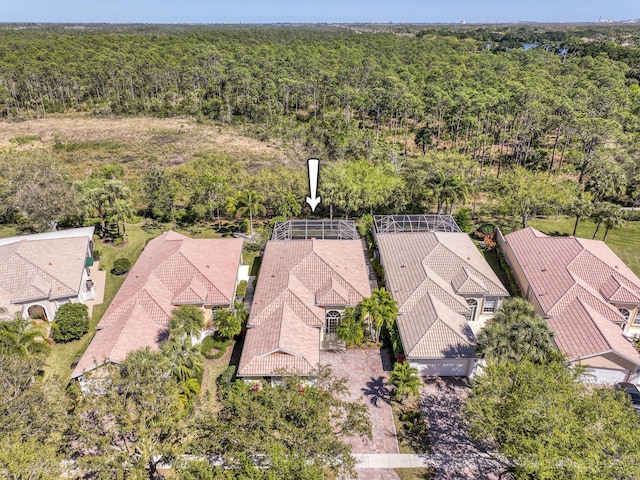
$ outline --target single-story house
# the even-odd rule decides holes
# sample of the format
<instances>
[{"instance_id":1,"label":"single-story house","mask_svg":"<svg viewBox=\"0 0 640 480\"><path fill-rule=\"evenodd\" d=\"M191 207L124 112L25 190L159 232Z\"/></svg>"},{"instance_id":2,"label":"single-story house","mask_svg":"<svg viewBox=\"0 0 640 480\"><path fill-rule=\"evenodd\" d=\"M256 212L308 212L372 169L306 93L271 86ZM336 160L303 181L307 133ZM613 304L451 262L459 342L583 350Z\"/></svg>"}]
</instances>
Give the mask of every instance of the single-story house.
<instances>
[{"instance_id":1,"label":"single-story house","mask_svg":"<svg viewBox=\"0 0 640 480\"><path fill-rule=\"evenodd\" d=\"M150 241L129 273L112 302L97 326L97 332L72 373L72 378L79 378L85 373L107 363L121 363L131 351L146 347L157 349L167 336L170 317L175 307L184 304L195 304L209 312L204 318L211 318L211 311L216 308L227 308L233 305L241 263L243 240L234 238L194 239L169 231Z\"/></svg>"},{"instance_id":2,"label":"single-story house","mask_svg":"<svg viewBox=\"0 0 640 480\"><path fill-rule=\"evenodd\" d=\"M474 348L477 333L494 314L508 293L469 236L461 232L452 217L440 215L375 216L374 233L388 289L398 304L399 311L397 325L407 360L418 369L421 376L469 376L475 371L478 361Z\"/></svg>"},{"instance_id":3,"label":"single-story house","mask_svg":"<svg viewBox=\"0 0 640 480\"><path fill-rule=\"evenodd\" d=\"M300 239L272 240L266 243L260 272L247 326L247 331L237 375L248 380L253 379L279 377L283 372L308 375L319 365L321 349L330 349L336 346L335 330L346 307L355 307L363 298L371 296L371 287L368 269L361 240L323 239Z\"/></svg>"},{"instance_id":4,"label":"single-story house","mask_svg":"<svg viewBox=\"0 0 640 480\"><path fill-rule=\"evenodd\" d=\"M0 238L0 307L4 307L10 315L19 313L26 317L39 318L53 322L58 307L66 302L83 303L94 299L95 293L91 274L93 269L97 270L92 257L94 227L86 227L38 234Z\"/></svg>"},{"instance_id":5,"label":"single-story house","mask_svg":"<svg viewBox=\"0 0 640 480\"><path fill-rule=\"evenodd\" d=\"M623 381L637 381L640 375L640 356L627 337L640 333L640 280L604 242L573 237L550 237L533 228L529 227L504 236L498 232L498 242L516 277L523 294L544 317L555 333L555 343L571 362L585 366L591 379L601 383L613 383Z\"/></svg>"}]
</instances>

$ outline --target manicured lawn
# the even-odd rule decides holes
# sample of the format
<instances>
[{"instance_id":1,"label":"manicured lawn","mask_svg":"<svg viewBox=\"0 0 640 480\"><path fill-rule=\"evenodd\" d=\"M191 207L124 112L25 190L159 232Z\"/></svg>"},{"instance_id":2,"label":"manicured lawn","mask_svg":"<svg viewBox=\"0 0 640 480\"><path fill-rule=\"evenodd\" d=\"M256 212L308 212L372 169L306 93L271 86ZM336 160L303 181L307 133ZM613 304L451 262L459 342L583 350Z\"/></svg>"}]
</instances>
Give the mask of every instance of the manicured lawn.
<instances>
[{"instance_id":1,"label":"manicured lawn","mask_svg":"<svg viewBox=\"0 0 640 480\"><path fill-rule=\"evenodd\" d=\"M638 252L640 248L640 222L630 222L624 227L610 230L607 237L606 243L636 274L640 276L640 256ZM553 218L545 219L536 219L529 222L529 225L549 235L572 235L575 218L561 217L557 221ZM595 224L588 220L581 220L575 236L591 239L595 230ZM597 238L602 240L605 228L602 225Z\"/></svg>"},{"instance_id":2,"label":"manicured lawn","mask_svg":"<svg viewBox=\"0 0 640 480\"><path fill-rule=\"evenodd\" d=\"M100 267L107 271L105 294L103 303L94 307L89 333L79 340L65 344L54 344L45 367L45 373L46 377L57 376L65 381L69 378L73 362L79 359L92 339L97 324L113 299L127 276L114 276L110 272L115 260L119 258L128 258L133 266L149 240L158 236L163 232L169 230L172 226L168 224L147 224L141 222L127 225L127 233L128 243L124 246L114 246L109 243L105 244L97 239L95 247L100 253ZM184 229L176 228L179 233L195 238L215 238L223 236L216 232L214 225L203 224Z\"/></svg>"}]
</instances>

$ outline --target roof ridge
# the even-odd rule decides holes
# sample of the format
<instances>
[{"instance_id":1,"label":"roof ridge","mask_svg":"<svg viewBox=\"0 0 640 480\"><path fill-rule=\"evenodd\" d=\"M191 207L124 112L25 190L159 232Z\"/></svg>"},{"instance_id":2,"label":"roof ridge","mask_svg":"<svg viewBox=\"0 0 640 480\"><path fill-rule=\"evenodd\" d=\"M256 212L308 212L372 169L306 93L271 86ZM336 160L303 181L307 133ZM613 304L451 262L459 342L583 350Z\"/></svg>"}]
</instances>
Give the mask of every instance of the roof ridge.
<instances>
[{"instance_id":1,"label":"roof ridge","mask_svg":"<svg viewBox=\"0 0 640 480\"><path fill-rule=\"evenodd\" d=\"M349 286L349 288L359 293L360 293L349 281L334 268L321 256L316 252L315 247L315 243L314 241L310 254L313 254L325 265Z\"/></svg>"},{"instance_id":2,"label":"roof ridge","mask_svg":"<svg viewBox=\"0 0 640 480\"><path fill-rule=\"evenodd\" d=\"M78 292L77 289L71 287L62 281L47 272L23 256L20 252L18 247L15 252L15 255L19 256L23 260L31 265L38 271L43 273L48 276L53 280L58 283L62 285L68 289L73 292ZM20 243L27 240L21 240Z\"/></svg>"},{"instance_id":3,"label":"roof ridge","mask_svg":"<svg viewBox=\"0 0 640 480\"><path fill-rule=\"evenodd\" d=\"M612 350L614 349L612 345L605 334L600 327L599 323L594 319L594 314L602 316L597 311L577 296L576 299L582 306L589 315L592 322L595 326L603 340ZM605 318L605 321L609 322L609 320Z\"/></svg>"},{"instance_id":4,"label":"roof ridge","mask_svg":"<svg viewBox=\"0 0 640 480\"><path fill-rule=\"evenodd\" d=\"M198 274L204 277L204 276L198 267L192 262L188 259L180 249L182 247L182 243L181 244L177 251L173 253L170 257L169 257L164 261L167 261L175 255L180 255L195 271L192 277ZM210 283L214 290L223 298L227 301L231 302L232 300L222 293L213 282L212 282L205 278L209 284ZM184 242L185 239L181 239L179 241ZM159 265L161 265L165 262L163 262ZM176 240L170 240L173 241L178 241ZM152 273L154 276L156 274ZM206 289L206 285L202 284L204 285Z\"/></svg>"},{"instance_id":5,"label":"roof ridge","mask_svg":"<svg viewBox=\"0 0 640 480\"><path fill-rule=\"evenodd\" d=\"M438 246L442 247L458 259L463 262L463 268L469 268L474 275L480 277L480 279L507 293L505 287L501 285L494 282L462 257L443 243L440 240L436 235L437 245L425 256L422 262L424 266L424 261L430 256L432 255ZM489 293L489 288L484 287Z\"/></svg>"}]
</instances>

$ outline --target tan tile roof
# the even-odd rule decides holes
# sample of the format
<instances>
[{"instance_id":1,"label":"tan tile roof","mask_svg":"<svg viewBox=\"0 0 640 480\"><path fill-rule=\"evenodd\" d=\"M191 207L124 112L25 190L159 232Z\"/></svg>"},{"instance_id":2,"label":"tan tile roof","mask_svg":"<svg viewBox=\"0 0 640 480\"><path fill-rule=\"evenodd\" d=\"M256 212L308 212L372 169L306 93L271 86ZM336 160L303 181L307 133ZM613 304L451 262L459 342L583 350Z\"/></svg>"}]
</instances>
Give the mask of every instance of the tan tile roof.
<instances>
[{"instance_id":1,"label":"tan tile roof","mask_svg":"<svg viewBox=\"0 0 640 480\"><path fill-rule=\"evenodd\" d=\"M90 237L85 234L85 229L81 229L78 235L55 238L41 238L37 236L14 237L5 239L0 247L0 298L5 305L23 303L36 300L52 300L77 296L80 290L82 277L89 246ZM72 231L66 235L73 235Z\"/></svg>"},{"instance_id":2,"label":"tan tile roof","mask_svg":"<svg viewBox=\"0 0 640 480\"><path fill-rule=\"evenodd\" d=\"M509 234L505 237L528 281L532 292L538 300L549 323L556 333L556 344L572 360L609 351L614 351L640 365L640 356L626 338L618 325L623 323L624 319L615 306L608 302L640 304L640 280L604 242L570 237L549 237L530 227Z\"/></svg>"},{"instance_id":3,"label":"tan tile roof","mask_svg":"<svg viewBox=\"0 0 640 480\"><path fill-rule=\"evenodd\" d=\"M95 336L71 376L76 377L106 361L118 363L131 351L148 346L154 350L165 336L171 314L176 305L193 303L203 305L230 305L235 297L235 289L242 248L242 239L192 239L171 230L149 242L100 321Z\"/></svg>"},{"instance_id":4,"label":"tan tile roof","mask_svg":"<svg viewBox=\"0 0 640 480\"><path fill-rule=\"evenodd\" d=\"M470 358L475 356L473 346L475 338L464 315L468 310L466 299L460 294L505 297L508 293L476 247L466 234L450 232L432 232L404 233L379 233L376 237L385 271L385 275L389 289L399 305L398 327L407 358L450 358L461 357Z\"/></svg>"},{"instance_id":5,"label":"tan tile roof","mask_svg":"<svg viewBox=\"0 0 640 480\"><path fill-rule=\"evenodd\" d=\"M248 323L248 329L238 371L240 376L271 376L280 370L295 371L302 374L307 374L318 364L320 348L320 331L325 319L325 306L355 306L362 298L370 296L371 292L362 244L360 240L289 240L268 242L265 249L260 273Z\"/></svg>"}]
</instances>

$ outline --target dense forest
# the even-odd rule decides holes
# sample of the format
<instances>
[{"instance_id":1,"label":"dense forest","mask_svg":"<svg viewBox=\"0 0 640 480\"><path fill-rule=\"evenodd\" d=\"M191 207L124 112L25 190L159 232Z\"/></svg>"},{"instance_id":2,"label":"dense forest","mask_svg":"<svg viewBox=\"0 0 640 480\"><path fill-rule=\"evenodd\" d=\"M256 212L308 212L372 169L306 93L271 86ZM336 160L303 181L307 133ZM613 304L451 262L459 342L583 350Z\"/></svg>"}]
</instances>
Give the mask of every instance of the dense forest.
<instances>
[{"instance_id":1,"label":"dense forest","mask_svg":"<svg viewBox=\"0 0 640 480\"><path fill-rule=\"evenodd\" d=\"M602 236L639 214L622 210L640 201L640 29L636 24L431 26L419 25L206 26L92 25L4 25L0 25L0 225L12 234L94 224L102 239L94 253L108 273L105 307L123 282L114 272L117 261L134 262L147 241L169 226L198 229L207 221L206 234L223 235L236 228L268 234L268 218L310 216L361 216L365 227L371 213L452 213L465 231L482 222L504 220L512 229L524 225L535 215L569 215L575 218L574 235L580 221L591 218ZM229 359L205 364L211 351L193 344L180 309L175 309L167 340L159 351L134 351L123 364L106 367L93 392L67 380L70 365L78 360L104 309L99 306L72 342L48 335L39 322L0 314L0 475L9 478L164 478L167 465L173 465L173 478L198 479L265 478L316 479L353 477L355 464L346 437L371 434L365 404L348 400L345 383L322 368L314 384L289 376L280 384L235 382ZM515 478L630 478L638 474L638 421L627 398L605 389L585 388L553 349L550 358L498 361L475 387L465 410L474 436L481 440L492 437L514 463ZM306 159L320 158L320 206L313 214L304 201L308 191ZM261 244L248 241L244 252L256 256ZM202 140L209 135L228 145ZM634 237L628 249L636 254Z\"/></svg>"},{"instance_id":2,"label":"dense forest","mask_svg":"<svg viewBox=\"0 0 640 480\"><path fill-rule=\"evenodd\" d=\"M513 215L525 224L530 215L547 211L569 213L580 195L589 205L589 214L611 217L615 204L631 205L636 201L639 178L637 146L640 104L638 29L631 25L564 28L501 26L424 28L420 27L293 26L271 27L37 26L0 29L0 114L8 121L78 111L97 116L132 115L193 117L201 122L235 125L258 140L275 140L290 147L302 158L309 156L334 161L322 176L323 215L352 215L372 210L395 212L451 209L455 203L480 203L487 213ZM231 213L229 192L256 191L269 215L302 215L306 181L303 169L289 165L271 166L262 169L203 151L197 160L172 166L167 158L158 158L142 179L140 172L127 179L133 213L186 223ZM81 223L91 218L104 220L99 201L82 201L104 182L68 173L44 152L8 150L3 153L2 217L5 222L25 221L38 230ZM510 174L515 168L531 172L531 179L514 192ZM43 177L53 175L64 200L52 202ZM53 149L73 151L76 146L57 141ZM28 136L10 139L17 145L30 141ZM87 211L76 208L78 204L95 205ZM23 194L35 190L40 198ZM51 211L39 212L44 202Z\"/></svg>"}]
</instances>

